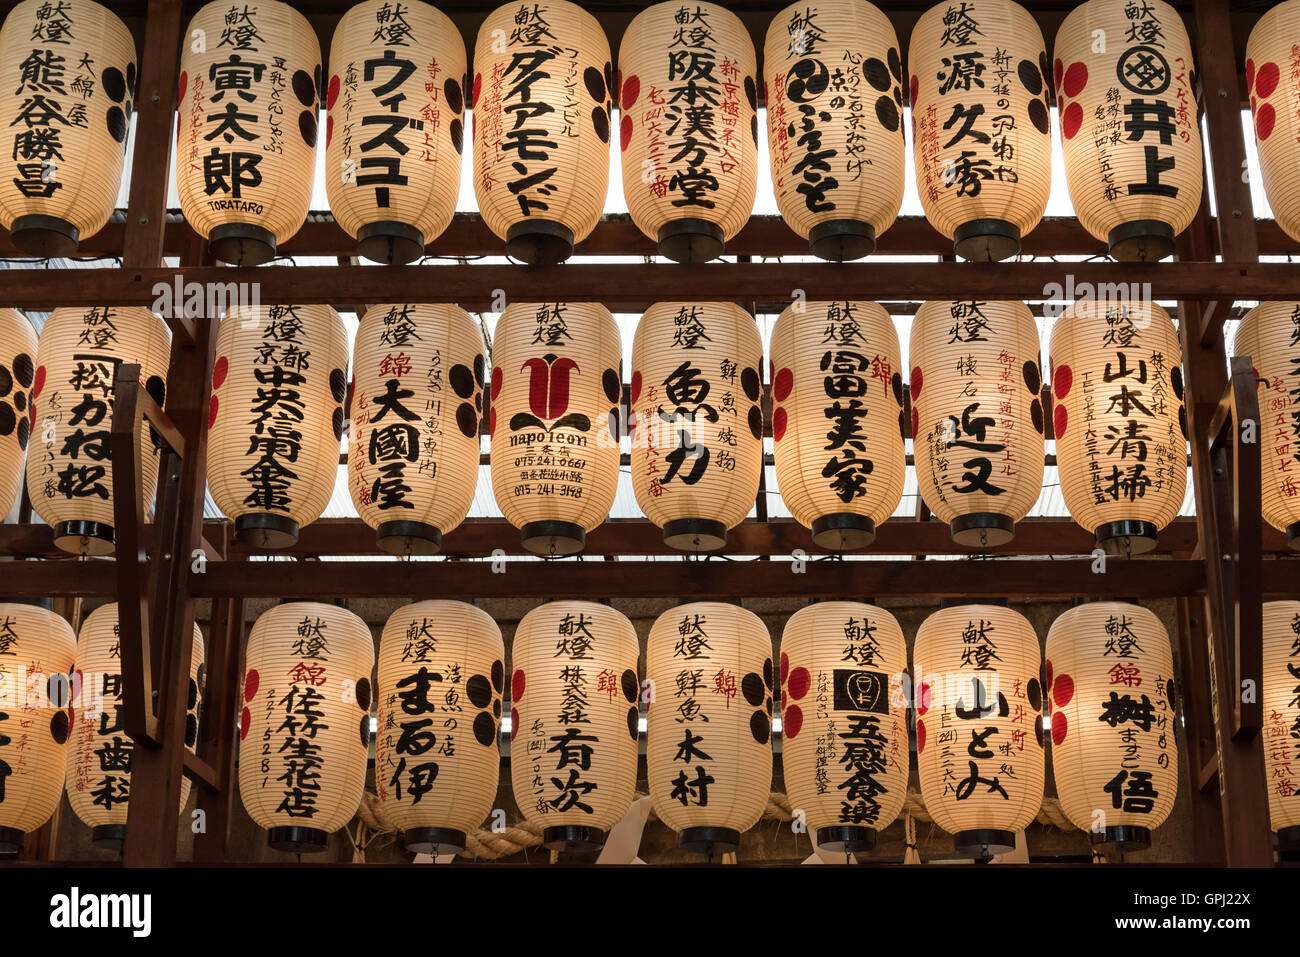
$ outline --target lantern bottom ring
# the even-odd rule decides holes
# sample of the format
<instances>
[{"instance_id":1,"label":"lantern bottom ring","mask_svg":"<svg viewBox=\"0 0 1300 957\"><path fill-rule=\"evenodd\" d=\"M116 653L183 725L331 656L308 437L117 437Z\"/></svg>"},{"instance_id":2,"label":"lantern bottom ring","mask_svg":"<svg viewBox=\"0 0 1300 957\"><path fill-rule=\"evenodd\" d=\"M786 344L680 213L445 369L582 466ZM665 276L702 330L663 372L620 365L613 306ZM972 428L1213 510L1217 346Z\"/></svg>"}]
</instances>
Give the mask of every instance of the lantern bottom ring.
<instances>
[{"instance_id":1,"label":"lantern bottom ring","mask_svg":"<svg viewBox=\"0 0 1300 957\"><path fill-rule=\"evenodd\" d=\"M597 851L603 848L605 837L604 832L596 828L579 825L570 825L543 828L543 844L548 850L582 853Z\"/></svg>"},{"instance_id":2,"label":"lantern bottom ring","mask_svg":"<svg viewBox=\"0 0 1300 957\"><path fill-rule=\"evenodd\" d=\"M411 263L423 254L426 242L421 231L407 224L395 221L379 221L366 224L359 229L356 236L358 255L371 261L387 265Z\"/></svg>"},{"instance_id":3,"label":"lantern bottom ring","mask_svg":"<svg viewBox=\"0 0 1300 957\"><path fill-rule=\"evenodd\" d=\"M506 251L509 256L529 265L554 265L565 261L572 255L574 247L574 235L571 229L558 222L542 219L529 219L509 227L506 239Z\"/></svg>"},{"instance_id":4,"label":"lantern bottom ring","mask_svg":"<svg viewBox=\"0 0 1300 957\"><path fill-rule=\"evenodd\" d=\"M1134 825L1105 826L1100 832L1094 831L1091 835L1091 840L1094 845L1112 845L1121 851L1143 850L1149 848L1151 841L1151 833L1148 828Z\"/></svg>"},{"instance_id":5,"label":"lantern bottom ring","mask_svg":"<svg viewBox=\"0 0 1300 957\"><path fill-rule=\"evenodd\" d=\"M834 262L851 261L866 257L874 252L877 244L875 230L870 224L856 220L840 219L820 223L811 229L808 236L810 252L821 259Z\"/></svg>"},{"instance_id":6,"label":"lantern bottom ring","mask_svg":"<svg viewBox=\"0 0 1300 957\"><path fill-rule=\"evenodd\" d=\"M113 526L98 522L81 520L58 522L53 529L54 544L62 550L77 554L82 554L102 556L113 554L115 539Z\"/></svg>"},{"instance_id":7,"label":"lantern bottom ring","mask_svg":"<svg viewBox=\"0 0 1300 957\"><path fill-rule=\"evenodd\" d=\"M431 555L440 553L442 541L442 532L437 527L423 523L408 521L392 521L379 524L376 529L376 545L386 553L399 556L414 555Z\"/></svg>"},{"instance_id":8,"label":"lantern bottom ring","mask_svg":"<svg viewBox=\"0 0 1300 957\"><path fill-rule=\"evenodd\" d=\"M1170 224L1156 220L1135 220L1116 227L1108 233L1109 254L1118 262L1156 262L1173 254L1175 250L1175 234Z\"/></svg>"},{"instance_id":9,"label":"lantern bottom ring","mask_svg":"<svg viewBox=\"0 0 1300 957\"><path fill-rule=\"evenodd\" d=\"M466 833L456 829L436 827L408 828L404 833L405 848L410 852L435 855L458 853L464 851L466 844Z\"/></svg>"},{"instance_id":10,"label":"lantern bottom ring","mask_svg":"<svg viewBox=\"0 0 1300 957\"><path fill-rule=\"evenodd\" d=\"M317 853L326 851L329 836L328 832L319 829L295 826L278 826L269 829L267 833L269 846L276 850L293 853Z\"/></svg>"},{"instance_id":11,"label":"lantern bottom ring","mask_svg":"<svg viewBox=\"0 0 1300 957\"><path fill-rule=\"evenodd\" d=\"M950 531L953 541L963 546L980 549L1004 545L1012 540L1015 530L1015 521L1009 516L998 513L977 512L959 516L950 522Z\"/></svg>"},{"instance_id":12,"label":"lantern bottom ring","mask_svg":"<svg viewBox=\"0 0 1300 957\"><path fill-rule=\"evenodd\" d=\"M1015 851L1016 839L1014 831L995 829L971 829L957 832L954 836L954 847L958 853L971 857L978 861L987 861L996 855Z\"/></svg>"},{"instance_id":13,"label":"lantern bottom ring","mask_svg":"<svg viewBox=\"0 0 1300 957\"><path fill-rule=\"evenodd\" d=\"M817 828L816 841L818 846L829 851L847 853L873 851L876 845L876 829L859 826L841 826Z\"/></svg>"},{"instance_id":14,"label":"lantern bottom ring","mask_svg":"<svg viewBox=\"0 0 1300 957\"><path fill-rule=\"evenodd\" d=\"M1021 231L1017 226L1005 220L990 218L981 218L966 222L955 229L953 234L954 252L966 261L1002 261L1018 254L1021 248Z\"/></svg>"},{"instance_id":15,"label":"lantern bottom ring","mask_svg":"<svg viewBox=\"0 0 1300 957\"><path fill-rule=\"evenodd\" d=\"M26 833L20 829L0 826L0 854L15 854L21 851L25 843Z\"/></svg>"},{"instance_id":16,"label":"lantern bottom ring","mask_svg":"<svg viewBox=\"0 0 1300 957\"><path fill-rule=\"evenodd\" d=\"M699 518L685 518L668 521L663 526L664 541L669 547L688 552L702 552L718 550L725 546L727 537L727 529L724 523L714 520Z\"/></svg>"},{"instance_id":17,"label":"lantern bottom ring","mask_svg":"<svg viewBox=\"0 0 1300 957\"><path fill-rule=\"evenodd\" d=\"M1287 542L1290 548L1300 551L1300 522L1289 525L1285 532Z\"/></svg>"},{"instance_id":18,"label":"lantern bottom ring","mask_svg":"<svg viewBox=\"0 0 1300 957\"><path fill-rule=\"evenodd\" d=\"M1280 860L1289 862L1300 861L1300 826L1291 826L1276 830L1278 841L1276 845Z\"/></svg>"},{"instance_id":19,"label":"lantern bottom ring","mask_svg":"<svg viewBox=\"0 0 1300 957\"><path fill-rule=\"evenodd\" d=\"M1125 520L1103 524L1095 530L1096 543L1109 555L1120 557L1142 554L1152 551L1157 546L1158 530L1156 525L1149 522L1133 520Z\"/></svg>"},{"instance_id":20,"label":"lantern bottom ring","mask_svg":"<svg viewBox=\"0 0 1300 957\"><path fill-rule=\"evenodd\" d=\"M872 544L876 536L876 525L870 518L852 513L831 513L820 517L812 522L811 531L813 540L819 547L837 551L843 551L864 548Z\"/></svg>"},{"instance_id":21,"label":"lantern bottom ring","mask_svg":"<svg viewBox=\"0 0 1300 957\"><path fill-rule=\"evenodd\" d=\"M722 255L724 245L724 234L721 227L714 223L699 218L685 218L665 223L658 231L658 251L662 255L678 263L695 263L708 262Z\"/></svg>"},{"instance_id":22,"label":"lantern bottom ring","mask_svg":"<svg viewBox=\"0 0 1300 957\"><path fill-rule=\"evenodd\" d=\"M107 825L99 825L92 828L92 842L94 846L111 850L120 851L125 840L128 826L124 824L109 824Z\"/></svg>"},{"instance_id":23,"label":"lantern bottom ring","mask_svg":"<svg viewBox=\"0 0 1300 957\"><path fill-rule=\"evenodd\" d=\"M687 827L678 834L678 846L687 852L704 854L709 858L736 851L740 842L740 832L735 829L711 826Z\"/></svg>"},{"instance_id":24,"label":"lantern bottom ring","mask_svg":"<svg viewBox=\"0 0 1300 957\"><path fill-rule=\"evenodd\" d=\"M234 526L236 539L243 544L257 547L274 549L292 547L298 540L299 524L287 517L265 513L256 512L243 514L235 520Z\"/></svg>"},{"instance_id":25,"label":"lantern bottom ring","mask_svg":"<svg viewBox=\"0 0 1300 957\"><path fill-rule=\"evenodd\" d=\"M526 523L521 528L521 543L524 548L535 554L546 556L571 555L582 551L585 546L585 531L582 526L574 523L554 520L546 520Z\"/></svg>"},{"instance_id":26,"label":"lantern bottom ring","mask_svg":"<svg viewBox=\"0 0 1300 957\"><path fill-rule=\"evenodd\" d=\"M262 227L244 223L230 223L217 226L208 234L209 250L214 257L220 261L239 266L252 266L264 264L274 258L276 251L276 239L274 234Z\"/></svg>"},{"instance_id":27,"label":"lantern bottom ring","mask_svg":"<svg viewBox=\"0 0 1300 957\"><path fill-rule=\"evenodd\" d=\"M75 253L79 244L79 230L69 222L61 218L47 215L33 214L15 217L9 230L11 241L15 247L23 252L43 258L67 257Z\"/></svg>"}]
</instances>

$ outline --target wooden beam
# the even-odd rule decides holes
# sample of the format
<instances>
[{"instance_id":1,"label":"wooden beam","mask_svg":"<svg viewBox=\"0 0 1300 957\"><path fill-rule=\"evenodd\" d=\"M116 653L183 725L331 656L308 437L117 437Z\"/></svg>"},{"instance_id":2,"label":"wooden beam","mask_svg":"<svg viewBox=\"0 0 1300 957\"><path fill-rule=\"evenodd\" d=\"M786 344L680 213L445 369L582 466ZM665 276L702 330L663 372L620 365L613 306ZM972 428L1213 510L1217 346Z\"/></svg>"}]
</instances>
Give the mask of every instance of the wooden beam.
<instances>
[{"instance_id":1,"label":"wooden beam","mask_svg":"<svg viewBox=\"0 0 1300 957\"><path fill-rule=\"evenodd\" d=\"M198 753L210 762L216 773L219 787L214 791L204 791L197 797L197 808L204 813L204 829L195 835L194 858L195 863L225 863L228 859L228 846L235 788L235 727L243 700L241 682L244 626L244 608L242 598L213 600L207 646L208 678L205 699L207 705L199 733Z\"/></svg>"}]
</instances>

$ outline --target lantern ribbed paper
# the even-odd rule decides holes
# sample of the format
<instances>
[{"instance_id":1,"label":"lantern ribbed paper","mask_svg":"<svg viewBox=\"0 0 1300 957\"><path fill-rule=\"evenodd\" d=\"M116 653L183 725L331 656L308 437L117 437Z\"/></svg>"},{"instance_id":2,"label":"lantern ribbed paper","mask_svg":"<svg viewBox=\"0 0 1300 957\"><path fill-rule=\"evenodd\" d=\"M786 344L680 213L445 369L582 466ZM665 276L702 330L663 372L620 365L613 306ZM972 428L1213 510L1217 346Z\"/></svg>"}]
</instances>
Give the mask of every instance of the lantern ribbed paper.
<instances>
[{"instance_id":1,"label":"lantern ribbed paper","mask_svg":"<svg viewBox=\"0 0 1300 957\"><path fill-rule=\"evenodd\" d=\"M1012 0L968 0L957 5L941 2L921 15L910 37L909 62L914 154L918 192L928 221L943 235L953 237L955 253L969 260L988 261L1005 259L1019 253L1022 238L1041 221L1051 186L1051 141L1049 120L1047 59L1042 35L1034 16Z\"/></svg>"},{"instance_id":2,"label":"lantern ribbed paper","mask_svg":"<svg viewBox=\"0 0 1300 957\"><path fill-rule=\"evenodd\" d=\"M767 802L772 782L771 707L774 676L770 635L759 617L733 604L704 602L679 605L661 615L650 629L647 644L648 709L646 755L648 785L654 811L664 824L678 833L679 847L711 857L737 850L741 834L757 823Z\"/></svg>"},{"instance_id":3,"label":"lantern ribbed paper","mask_svg":"<svg viewBox=\"0 0 1300 957\"><path fill-rule=\"evenodd\" d=\"M763 425L760 368L763 347L752 316L734 303L654 303L641 318L634 336L630 393L631 475L637 502L646 517L662 529L669 546L688 551L709 551L725 546L727 530L740 523L754 504L761 474Z\"/></svg>"},{"instance_id":4,"label":"lantern ribbed paper","mask_svg":"<svg viewBox=\"0 0 1300 957\"><path fill-rule=\"evenodd\" d=\"M1265 302L1250 310L1238 326L1232 354L1251 358L1258 386L1261 421L1262 515L1268 523L1284 533L1292 549L1300 549L1300 302Z\"/></svg>"},{"instance_id":5,"label":"lantern ribbed paper","mask_svg":"<svg viewBox=\"0 0 1300 957\"><path fill-rule=\"evenodd\" d=\"M287 3L269 0L239 5L217 0L202 7L189 22L181 58L176 178L182 213L194 230L207 239L214 258L238 265L256 265L270 261L279 245L294 235L305 221L311 199L323 78L318 37L306 18Z\"/></svg>"},{"instance_id":6,"label":"lantern ribbed paper","mask_svg":"<svg viewBox=\"0 0 1300 957\"><path fill-rule=\"evenodd\" d=\"M774 17L766 33L763 82L769 97L766 110L772 181L778 206L787 225L809 240L812 253L826 260L843 261L864 257L875 250L877 237L895 221L904 193L905 154L901 59L893 24L878 8L864 0L828 0L813 7L800 3L785 8Z\"/></svg>"},{"instance_id":7,"label":"lantern ribbed paper","mask_svg":"<svg viewBox=\"0 0 1300 957\"><path fill-rule=\"evenodd\" d=\"M375 741L375 786L384 815L403 833L406 849L419 853L448 854L464 850L467 834L482 826L492 809L498 790L500 756L497 744L505 676L502 634L491 617L475 606L456 601L432 600L401 606L389 617L381 637L377 677L377 735ZM360 768L364 779L365 756L362 750Z\"/></svg>"},{"instance_id":8,"label":"lantern ribbed paper","mask_svg":"<svg viewBox=\"0 0 1300 957\"><path fill-rule=\"evenodd\" d=\"M721 255L724 242L734 236L748 220L754 204L757 184L757 99L755 50L743 22L735 15L718 4L662 2L644 8L625 30L619 49L620 98L620 138L624 192L633 221L646 236L657 241L660 254L679 262L705 262Z\"/></svg>"},{"instance_id":9,"label":"lantern ribbed paper","mask_svg":"<svg viewBox=\"0 0 1300 957\"><path fill-rule=\"evenodd\" d=\"M1300 721L1300 601L1276 601L1263 603L1263 674L1260 692L1264 726L1262 733L1271 830L1278 831L1281 842L1293 853L1300 844L1300 743L1295 730Z\"/></svg>"},{"instance_id":10,"label":"lantern ribbed paper","mask_svg":"<svg viewBox=\"0 0 1300 957\"><path fill-rule=\"evenodd\" d=\"M842 550L864 547L873 542L877 526L887 520L901 500L906 470L905 446L902 435L903 399L899 341L890 315L875 302L806 302L787 307L776 321L771 338L773 429L776 477L782 499L798 522L812 529L814 542L821 547Z\"/></svg>"},{"instance_id":11,"label":"lantern ribbed paper","mask_svg":"<svg viewBox=\"0 0 1300 957\"><path fill-rule=\"evenodd\" d=\"M1065 168L1071 199L1080 223L1093 236L1108 243L1112 257L1125 261L1156 261L1173 253L1175 237L1189 225L1201 201L1203 159L1194 89L1195 67L1188 35L1179 14L1163 0L1089 0L1074 9L1061 24L1055 40L1053 69L1060 115Z\"/></svg>"},{"instance_id":12,"label":"lantern ribbed paper","mask_svg":"<svg viewBox=\"0 0 1300 957\"><path fill-rule=\"evenodd\" d=\"M325 305L241 307L229 311L218 327L209 418L207 473L210 494L222 513L234 521L236 538L261 548L284 548L296 543L300 528L316 520L329 503L337 475L340 443L344 432L344 406L347 390L347 339L342 320L332 307Z\"/></svg>"},{"instance_id":13,"label":"lantern ribbed paper","mask_svg":"<svg viewBox=\"0 0 1300 957\"><path fill-rule=\"evenodd\" d=\"M77 649L73 630L61 616L31 604L0 603L0 699L5 705L0 711L0 852L14 853L22 848L26 834L44 825L58 806L63 790L66 747L69 735L69 678Z\"/></svg>"},{"instance_id":14,"label":"lantern ribbed paper","mask_svg":"<svg viewBox=\"0 0 1300 957\"><path fill-rule=\"evenodd\" d=\"M608 41L598 20L578 5L560 0L508 3L493 10L481 24L475 49L473 87L474 187L484 221L494 234L507 241L506 253L528 264L555 264L570 257L574 244L588 235L599 220L605 202L609 171L610 114L615 82Z\"/></svg>"},{"instance_id":15,"label":"lantern ribbed paper","mask_svg":"<svg viewBox=\"0 0 1300 957\"><path fill-rule=\"evenodd\" d=\"M1265 193L1278 225L1291 239L1300 239L1300 191L1295 182L1295 169L1300 156L1297 147L1300 138L1300 0L1286 0L1265 11L1251 31L1246 47L1246 80L1254 126L1255 140Z\"/></svg>"},{"instance_id":16,"label":"lantern ribbed paper","mask_svg":"<svg viewBox=\"0 0 1300 957\"><path fill-rule=\"evenodd\" d=\"M582 551L587 533L605 521L617 493L619 465L619 409L622 392L622 346L618 326L607 309L597 303L511 303L500 317L495 330L490 421L492 483L496 501L505 518L520 529L524 547L542 555L564 555Z\"/></svg>"},{"instance_id":17,"label":"lantern ribbed paper","mask_svg":"<svg viewBox=\"0 0 1300 957\"><path fill-rule=\"evenodd\" d=\"M38 339L30 322L16 310L0 308L0 512L7 513L17 500L22 487L26 452L31 434L31 422L29 405L34 378Z\"/></svg>"},{"instance_id":18,"label":"lantern ribbed paper","mask_svg":"<svg viewBox=\"0 0 1300 957\"><path fill-rule=\"evenodd\" d=\"M875 847L876 835L896 818L905 801L910 764L906 702L901 681L908 665L906 647L900 625L889 612L868 603L826 600L801 609L788 619L780 643L783 777L791 805L804 810L809 831L819 846L836 852L868 851Z\"/></svg>"},{"instance_id":19,"label":"lantern ribbed paper","mask_svg":"<svg viewBox=\"0 0 1300 957\"><path fill-rule=\"evenodd\" d=\"M80 820L91 828L94 844L118 850L126 835L134 743L126 733L123 721L123 680L117 603L97 607L82 623L76 646L75 673L71 682L72 700L71 746L66 754L66 789L69 802ZM194 625L189 677L185 747L192 753L196 748L204 693L205 647L199 627ZM182 776L178 814L184 810L190 793L190 780Z\"/></svg>"},{"instance_id":20,"label":"lantern ribbed paper","mask_svg":"<svg viewBox=\"0 0 1300 957\"><path fill-rule=\"evenodd\" d=\"M1003 606L970 604L946 608L932 614L920 625L913 650L918 774L923 801L935 823L954 836L957 851L980 860L1016 849L1015 834L1035 818L1043 800L1045 759L1038 720L1041 701L1039 641L1030 623L1021 615Z\"/></svg>"},{"instance_id":21,"label":"lantern ribbed paper","mask_svg":"<svg viewBox=\"0 0 1300 957\"><path fill-rule=\"evenodd\" d=\"M606 833L624 817L633 800L639 763L638 659L639 644L635 629L625 615L606 605L582 601L556 601L531 609L519 623L512 643L511 720L512 783L516 801L525 818L543 828L543 844L556 850L591 851L603 845Z\"/></svg>"},{"instance_id":22,"label":"lantern ribbed paper","mask_svg":"<svg viewBox=\"0 0 1300 957\"><path fill-rule=\"evenodd\" d=\"M114 514L110 441L115 379L119 365L138 364L144 389L160 405L164 405L171 338L167 325L145 308L96 306L84 309L61 308L51 312L40 333L29 405L30 441L26 466L27 483L34 510L52 527L56 547L76 554L105 555L114 552ZM140 483L144 503L154 502L159 455L149 427L140 429Z\"/></svg>"},{"instance_id":23,"label":"lantern ribbed paper","mask_svg":"<svg viewBox=\"0 0 1300 957\"><path fill-rule=\"evenodd\" d=\"M1170 637L1158 618L1146 608L1122 602L1089 602L1066 611L1052 625L1046 640L1046 682L1045 711L1050 717L1054 777L1062 811L1077 828L1091 833L1093 843L1117 844L1123 849L1142 849L1150 845L1150 830L1162 824L1171 813L1178 788L1177 704Z\"/></svg>"},{"instance_id":24,"label":"lantern ribbed paper","mask_svg":"<svg viewBox=\"0 0 1300 957\"><path fill-rule=\"evenodd\" d=\"M422 0L405 0L397 5L385 0L367 0L348 9L336 26L330 50L330 75L326 89L326 187L331 210L340 227L357 240L358 255L380 263L409 263L450 224L458 194L463 146L463 80L466 69L465 45L459 31L448 17Z\"/></svg>"},{"instance_id":25,"label":"lantern ribbed paper","mask_svg":"<svg viewBox=\"0 0 1300 957\"><path fill-rule=\"evenodd\" d=\"M11 9L0 32L0 126L13 164L0 182L0 224L9 230L13 245L26 254L47 258L71 256L80 242L100 231L114 211L122 179L130 121L138 79L134 40L124 23L105 6L86 0L25 0Z\"/></svg>"},{"instance_id":26,"label":"lantern ribbed paper","mask_svg":"<svg viewBox=\"0 0 1300 957\"><path fill-rule=\"evenodd\" d=\"M910 343L912 426L919 492L935 517L950 524L954 542L978 548L1005 544L1040 495L1044 464L1044 422L1038 328L1025 303L982 301L923 303L912 322Z\"/></svg>"},{"instance_id":27,"label":"lantern ribbed paper","mask_svg":"<svg viewBox=\"0 0 1300 957\"><path fill-rule=\"evenodd\" d=\"M247 641L240 734L239 791L245 809L257 825L268 830L268 844L274 849L299 853L325 851L329 835L348 823L362 801L370 740L371 673L375 665L374 643L367 624L351 612L332 604L293 601L271 608L257 619Z\"/></svg>"},{"instance_id":28,"label":"lantern ribbed paper","mask_svg":"<svg viewBox=\"0 0 1300 957\"><path fill-rule=\"evenodd\" d=\"M440 551L442 537L463 522L473 500L479 469L479 429L486 377L482 332L474 318L455 305L388 304L371 306L359 323L354 348L354 372L348 476L352 500L363 520L376 530L379 547L393 555L430 554Z\"/></svg>"},{"instance_id":29,"label":"lantern ribbed paper","mask_svg":"<svg viewBox=\"0 0 1300 957\"><path fill-rule=\"evenodd\" d=\"M1053 324L1050 347L1054 409L1053 419L1061 492L1066 506L1079 526L1096 532L1097 544L1112 555L1140 554L1156 547L1158 531L1171 522L1183 504L1187 475L1187 430L1179 340L1173 321L1162 308L1148 301L1086 302L1074 303Z\"/></svg>"}]
</instances>

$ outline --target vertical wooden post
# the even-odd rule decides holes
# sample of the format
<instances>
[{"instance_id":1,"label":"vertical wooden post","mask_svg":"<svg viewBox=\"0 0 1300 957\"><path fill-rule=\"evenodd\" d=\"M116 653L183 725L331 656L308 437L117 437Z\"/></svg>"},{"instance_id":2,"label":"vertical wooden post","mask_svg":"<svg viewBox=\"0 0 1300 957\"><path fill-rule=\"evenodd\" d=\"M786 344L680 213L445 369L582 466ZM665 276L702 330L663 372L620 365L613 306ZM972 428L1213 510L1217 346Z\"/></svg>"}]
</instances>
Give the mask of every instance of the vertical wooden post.
<instances>
[{"instance_id":1,"label":"vertical wooden post","mask_svg":"<svg viewBox=\"0 0 1300 957\"><path fill-rule=\"evenodd\" d=\"M217 792L200 790L197 807L204 812L205 829L195 837L194 862L199 863L219 863L228 861L228 846L235 781L235 723L240 717L242 698L242 661L244 630L244 610L242 598L213 599L207 653L207 707L197 752L207 759L217 773L221 786Z\"/></svg>"}]
</instances>

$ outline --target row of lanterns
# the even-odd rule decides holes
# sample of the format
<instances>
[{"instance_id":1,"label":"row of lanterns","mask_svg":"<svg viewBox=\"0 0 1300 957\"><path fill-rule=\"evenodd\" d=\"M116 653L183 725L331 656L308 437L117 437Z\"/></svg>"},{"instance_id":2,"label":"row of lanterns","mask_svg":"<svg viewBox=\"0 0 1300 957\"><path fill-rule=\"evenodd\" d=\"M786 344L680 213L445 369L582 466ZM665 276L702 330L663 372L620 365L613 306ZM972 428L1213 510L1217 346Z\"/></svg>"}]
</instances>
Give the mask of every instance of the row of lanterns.
<instances>
[{"instance_id":1,"label":"row of lanterns","mask_svg":"<svg viewBox=\"0 0 1300 957\"><path fill-rule=\"evenodd\" d=\"M714 3L656 3L643 9L626 28L617 70L598 20L573 3L507 4L489 13L479 31L471 69L458 28L429 3L366 0L348 9L335 29L326 76L314 28L287 3L265 0L255 8L209 2L191 20L181 64L176 176L183 213L220 260L249 266L268 261L305 221L312 189L319 103L326 104L326 180L331 209L365 258L410 263L450 224L457 194L467 108L473 109L474 187L484 220L512 256L529 263L561 262L596 225L605 201L612 108L618 105L624 191L633 221L671 260L707 261L748 221L757 191L757 92L765 91L772 182L782 216L822 259L845 260L868 255L899 213L904 187L904 89L911 105L917 187L927 217L965 259L994 260L1013 256L1044 213L1052 175L1049 104L1055 87L1068 185L1081 224L1123 261L1165 258L1200 204L1203 174L1191 45L1180 15L1163 0L1087 0L1064 18L1050 60L1034 17L1012 0L974 0L929 8L912 29L907 76L890 19L865 0L826 0L813 9L797 3L777 13L767 32L761 78L750 38L739 17ZM0 218L19 248L38 256L67 255L108 220L118 194L137 73L131 36L118 18L93 0L25 0L13 9L0 36L0 79L14 92L0 103L0 126L13 131L16 176L0 185ZM1300 0L1287 0L1266 13L1249 38L1247 73L1266 191L1284 230L1300 238L1290 184L1299 76L1287 65L1300 29Z\"/></svg>"},{"instance_id":2,"label":"row of lanterns","mask_svg":"<svg viewBox=\"0 0 1300 957\"><path fill-rule=\"evenodd\" d=\"M1185 499L1187 423L1178 337L1169 314L1152 302L1076 302L1053 325L1045 380L1035 319L1023 302L925 302L912 322L910 389L905 394L898 339L888 313L875 302L793 303L776 321L771 340L771 422L777 482L787 507L820 546L839 551L867 546L901 500L910 428L921 498L960 543L977 549L1004 545L1040 495L1049 415L1065 507L1108 553L1127 555L1150 551ZM331 306L235 307L219 325L209 416L209 491L242 540L264 549L288 547L326 508L334 486L341 438L349 436L348 478L353 501L383 550L399 555L432 554L469 512L478 476L480 423L487 418L496 501L532 552L555 556L577 553L614 504L619 468L622 347L614 317L597 303L514 303L500 316L491 371L477 321L454 305L380 304L367 310L357 329L351 390L345 327ZM752 315L732 303L656 303L642 316L633 341L628 429L632 483L639 506L672 546L687 551L717 550L747 514L759 490L764 426L761 340ZM24 449L31 500L60 547L83 555L113 550L110 436L114 369L139 362L147 390L162 403L168 336L165 324L146 309L55 309L33 352L31 328L17 312L0 313L12 350L0 355L0 447L5 505L17 494ZM1264 303L1241 322L1235 350L1254 361L1265 421L1264 517L1300 548L1300 490L1294 479L1300 303ZM157 474L152 437L141 436L144 493L151 499Z\"/></svg>"},{"instance_id":3,"label":"row of lanterns","mask_svg":"<svg viewBox=\"0 0 1300 957\"><path fill-rule=\"evenodd\" d=\"M1173 805L1178 785L1175 687L1170 639L1154 613L1130 603L1088 602L1063 613L1048 631L1045 663L1032 625L1005 605L955 605L930 615L917 633L910 678L903 632L892 614L869 603L832 601L811 604L788 619L776 661L766 626L751 612L727 603L683 604L661 615L648 634L645 683L638 673L638 640L630 620L606 604L556 601L532 609L518 624L508 676L501 631L483 610L457 601L424 601L398 608L383 629L377 665L372 635L362 619L335 604L283 603L260 615L249 636L240 705L239 787L244 806L277 850L319 851L360 805L366 777L372 697L376 708L375 783L380 804L416 852L455 853L490 814L497 794L502 700L509 680L512 786L523 816L542 825L547 846L572 850L597 849L632 802L637 777L640 703L647 705L646 776L656 812L688 849L712 855L734 849L763 812L772 782L773 701L780 694L785 787L821 847L865 851L902 810L909 772L909 710L914 712L918 773L925 806L962 852L979 859L1010 850L1043 802L1046 738L1050 734L1062 811L1097 842L1144 848ZM83 624L79 642L59 615L30 605L5 605L0 677L19 700L0 721L0 842L13 850L51 815L65 785L73 808L103 845L125 838L132 746L122 727L116 604L98 608ZM1286 664L1300 630L1300 601L1265 605L1266 708L1284 731L1294 718ZM203 644L196 628L185 743L193 750L203 706ZM1280 740L1270 747L1270 781L1294 757ZM1300 824L1275 802L1275 827Z\"/></svg>"}]
</instances>

